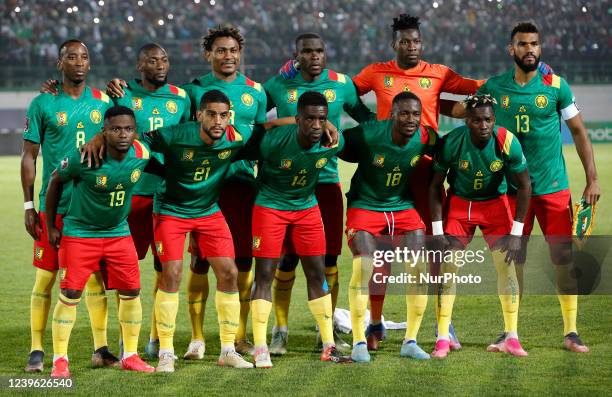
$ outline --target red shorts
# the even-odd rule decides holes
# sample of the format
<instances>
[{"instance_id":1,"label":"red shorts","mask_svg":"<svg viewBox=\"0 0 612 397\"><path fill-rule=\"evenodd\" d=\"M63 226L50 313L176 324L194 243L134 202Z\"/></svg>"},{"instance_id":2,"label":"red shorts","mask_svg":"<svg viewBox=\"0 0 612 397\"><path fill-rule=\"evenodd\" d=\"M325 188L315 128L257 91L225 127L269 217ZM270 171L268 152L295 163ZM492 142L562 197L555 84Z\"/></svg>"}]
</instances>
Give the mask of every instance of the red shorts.
<instances>
[{"instance_id":1,"label":"red shorts","mask_svg":"<svg viewBox=\"0 0 612 397\"><path fill-rule=\"evenodd\" d=\"M85 238L65 236L61 239L59 252L60 274L60 288L65 289L83 290L91 274L101 270L104 275L106 289L130 290L140 288L140 278L137 254L131 236L110 237L102 238ZM105 264L101 269L100 264L101 260Z\"/></svg>"},{"instance_id":2,"label":"red shorts","mask_svg":"<svg viewBox=\"0 0 612 397\"><path fill-rule=\"evenodd\" d=\"M59 269L58 254L58 250L49 243L48 233L46 225L46 214L43 212L39 212L39 218L42 230L40 235L40 239L34 241L33 258L33 265L38 268L49 271L55 271ZM63 227L63 215L57 214L55 224L58 230L62 231Z\"/></svg>"},{"instance_id":3,"label":"red shorts","mask_svg":"<svg viewBox=\"0 0 612 397\"><path fill-rule=\"evenodd\" d=\"M429 202L429 185L433 176L433 161L431 157L425 155L421 157L416 168L412 173L410 177L410 186L414 201L416 210L425 224L426 234L431 235L432 234L431 225L431 218ZM442 199L444 203L446 194L442 188Z\"/></svg>"},{"instance_id":4,"label":"red shorts","mask_svg":"<svg viewBox=\"0 0 612 397\"><path fill-rule=\"evenodd\" d=\"M187 232L191 234L197 245L200 258L211 257L227 257L234 258L234 248L231 234L221 210L210 215L197 218L182 218L169 215L157 214L154 219L154 231L157 254L162 263L177 260L183 260L184 245Z\"/></svg>"},{"instance_id":5,"label":"red shorts","mask_svg":"<svg viewBox=\"0 0 612 397\"><path fill-rule=\"evenodd\" d=\"M149 248L151 248L153 255L156 255L154 247L153 218L153 197L149 196L142 196L134 195L132 199L130 212L128 216L128 222L139 260L144 259Z\"/></svg>"},{"instance_id":6,"label":"red shorts","mask_svg":"<svg viewBox=\"0 0 612 397\"><path fill-rule=\"evenodd\" d=\"M572 235L572 226L573 218L571 202L571 193L569 189L549 194L531 197L525 221L523 234L527 236L531 234L534 224L534 218L537 218L538 222L547 241L549 241L549 237L568 237ZM515 212L516 200L516 196L510 196L509 201L512 214Z\"/></svg>"},{"instance_id":7,"label":"red shorts","mask_svg":"<svg viewBox=\"0 0 612 397\"><path fill-rule=\"evenodd\" d=\"M320 211L325 231L326 245L326 254L338 256L341 254L343 229L343 201L342 192L340 184L333 184L318 184L315 189L315 193Z\"/></svg>"},{"instance_id":8,"label":"red shorts","mask_svg":"<svg viewBox=\"0 0 612 397\"><path fill-rule=\"evenodd\" d=\"M446 220L444 230L445 233L456 238L465 246L471 241L478 225L481 229L484 237L490 248L500 238L505 236L510 233L512 226L512 216L507 196L503 195L499 197L482 201L469 201L454 195L448 195L444 219Z\"/></svg>"},{"instance_id":9,"label":"red shorts","mask_svg":"<svg viewBox=\"0 0 612 397\"><path fill-rule=\"evenodd\" d=\"M252 255L252 236L251 232L252 218L252 211L255 200L256 192L255 188L245 183L230 181L224 184L221 190L218 203L221 210L226 220L232 235L235 252L235 257L242 258L250 258Z\"/></svg>"},{"instance_id":10,"label":"red shorts","mask_svg":"<svg viewBox=\"0 0 612 397\"><path fill-rule=\"evenodd\" d=\"M253 238L252 251L254 257L279 259L283 250L283 242L286 246L286 252L294 253L300 256L314 256L325 255L326 251L325 244L325 233L320 211L318 206L302 210L292 211L274 209L255 205L253 209L253 221L252 228Z\"/></svg>"},{"instance_id":11,"label":"red shorts","mask_svg":"<svg viewBox=\"0 0 612 397\"><path fill-rule=\"evenodd\" d=\"M347 212L346 231L349 247L353 237L359 231L366 231L374 236L393 235L400 235L412 231L425 229L425 225L416 210L412 208L398 211L390 211L386 212L369 210L360 208L349 208Z\"/></svg>"}]
</instances>

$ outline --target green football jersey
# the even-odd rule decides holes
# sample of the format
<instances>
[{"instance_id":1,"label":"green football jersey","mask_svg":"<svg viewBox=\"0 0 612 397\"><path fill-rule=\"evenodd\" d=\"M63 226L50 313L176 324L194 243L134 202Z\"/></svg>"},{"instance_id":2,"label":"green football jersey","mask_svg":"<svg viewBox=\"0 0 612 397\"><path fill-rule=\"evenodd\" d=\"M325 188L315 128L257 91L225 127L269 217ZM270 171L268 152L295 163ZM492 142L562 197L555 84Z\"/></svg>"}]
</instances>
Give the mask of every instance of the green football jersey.
<instances>
[{"instance_id":1,"label":"green football jersey","mask_svg":"<svg viewBox=\"0 0 612 397\"><path fill-rule=\"evenodd\" d=\"M26 124L23 135L23 139L41 145L43 161L42 185L39 197L39 211L44 211L46 190L51 173L66 155L85 143L102 129L104 113L113 105L110 99L104 92L87 86L79 98L74 99L65 93L60 83L57 95L47 94L41 94L34 98L27 111ZM58 206L58 214L65 214L70 200L71 187L67 187L64 191Z\"/></svg>"},{"instance_id":2,"label":"green football jersey","mask_svg":"<svg viewBox=\"0 0 612 397\"><path fill-rule=\"evenodd\" d=\"M447 178L451 191L456 195L467 200L478 201L491 199L505 194L507 190L506 179L506 173L520 173L527 169L527 163L520 144L513 134L504 128L495 126L491 137L483 149L478 148L471 142L470 131L467 126L461 126L453 130L442 139L442 147L436 153L433 166L435 172L444 173L449 172Z\"/></svg>"},{"instance_id":3,"label":"green football jersey","mask_svg":"<svg viewBox=\"0 0 612 397\"><path fill-rule=\"evenodd\" d=\"M134 111L137 130L140 136L148 131L185 122L190 119L191 107L189 98L182 88L167 84L152 92L141 87L139 78L128 82L128 87L124 89L125 95L121 98L113 98L115 104L130 108ZM157 185L162 181L161 177L146 172L140 179L133 191L133 195L153 196ZM159 162L163 165L163 157L158 153L153 154Z\"/></svg>"},{"instance_id":4,"label":"green football jersey","mask_svg":"<svg viewBox=\"0 0 612 397\"><path fill-rule=\"evenodd\" d=\"M308 149L303 149L298 142L297 124L278 127L262 133L260 127L256 131L256 135L249 144L257 142L252 152L248 146L246 150L251 158L259 160L258 165L257 185L258 191L255 204L265 207L281 210L299 210L311 208L317 204L314 192L321 171L325 166L344 146L344 140L341 134L339 143L332 147L325 147L319 142Z\"/></svg>"},{"instance_id":5,"label":"green football jersey","mask_svg":"<svg viewBox=\"0 0 612 397\"><path fill-rule=\"evenodd\" d=\"M155 193L154 206L154 213L171 215L182 218L194 218L207 216L220 210L217 203L221 187L231 164L233 158L245 143L241 134L232 126L228 125L225 133L222 138L211 146L207 145L200 137L200 122L193 121L186 123L163 128L145 133L143 139L150 147L152 151L163 153L165 163L164 170L164 183L159 186Z\"/></svg>"},{"instance_id":6,"label":"green football jersey","mask_svg":"<svg viewBox=\"0 0 612 397\"><path fill-rule=\"evenodd\" d=\"M409 177L423 155L432 154L438 139L434 130L422 125L402 148L392 141L392 120L382 120L363 123L356 127L344 131L345 148L339 157L348 161L358 162L358 167L351 181L350 189L347 195L347 206L353 208L359 208L376 211L398 211L414 207L409 181Z\"/></svg>"},{"instance_id":7,"label":"green football jersey","mask_svg":"<svg viewBox=\"0 0 612 397\"><path fill-rule=\"evenodd\" d=\"M107 155L103 160L100 167L88 167L86 163L81 164L81 154L77 149L69 156L64 158L58 168L58 175L64 183L64 189L71 185L73 191L68 210L64 219L63 235L76 237L91 238L126 236L131 235L127 220L131 205L131 198L135 187L138 183L145 167L149 160L149 151L145 144L135 140L126 157L119 162Z\"/></svg>"},{"instance_id":8,"label":"green football jersey","mask_svg":"<svg viewBox=\"0 0 612 397\"><path fill-rule=\"evenodd\" d=\"M537 196L556 192L567 189L569 185L562 149L561 132L561 118L568 119L574 117L578 112L574 102L574 98L569 86L564 79L556 75L548 75L544 76L539 73L530 81L525 86L521 86L514 81L514 70L491 78L479 89L479 93L490 94L499 102L495 106L496 123L516 133L526 157L532 184L532 195Z\"/></svg>"},{"instance_id":9,"label":"green football jersey","mask_svg":"<svg viewBox=\"0 0 612 397\"><path fill-rule=\"evenodd\" d=\"M227 95L231 103L229 124L248 127L240 130L245 141L249 139L255 124L260 124L266 122L266 97L262 85L248 78L240 73L237 73L237 77L231 82L226 82L215 77L213 73L209 73L196 79L184 86L192 102L192 117L195 118L201 98L206 92L216 89ZM247 161L240 161L232 163L226 179L235 179L250 183L254 183L254 163Z\"/></svg>"},{"instance_id":10,"label":"green football jersey","mask_svg":"<svg viewBox=\"0 0 612 397\"><path fill-rule=\"evenodd\" d=\"M267 81L264 85L268 99L268 109L276 107L277 118L297 116L297 104L299 96L307 91L315 91L324 95L328 103L328 120L339 129L341 125L341 117L343 109L358 122L363 122L376 117L360 101L355 87L349 76L325 68L319 78L312 82L305 81L300 73L290 80L278 75ZM321 173L318 183L339 183L337 159L332 157Z\"/></svg>"}]
</instances>

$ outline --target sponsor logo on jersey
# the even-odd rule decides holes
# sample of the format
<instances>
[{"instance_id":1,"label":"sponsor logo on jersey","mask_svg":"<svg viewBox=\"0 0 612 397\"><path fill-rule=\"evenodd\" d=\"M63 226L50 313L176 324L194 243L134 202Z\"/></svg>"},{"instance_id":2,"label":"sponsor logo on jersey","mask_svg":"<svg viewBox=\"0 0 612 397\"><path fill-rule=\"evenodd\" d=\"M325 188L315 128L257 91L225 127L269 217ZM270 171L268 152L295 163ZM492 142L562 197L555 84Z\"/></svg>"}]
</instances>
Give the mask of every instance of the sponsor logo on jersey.
<instances>
[{"instance_id":1,"label":"sponsor logo on jersey","mask_svg":"<svg viewBox=\"0 0 612 397\"><path fill-rule=\"evenodd\" d=\"M542 109L546 107L548 103L548 100L546 96L544 95L537 95L535 99L535 104L537 107Z\"/></svg>"},{"instance_id":2,"label":"sponsor logo on jersey","mask_svg":"<svg viewBox=\"0 0 612 397\"><path fill-rule=\"evenodd\" d=\"M243 104L249 107L253 105L254 101L253 97L248 93L243 93L241 96L241 100Z\"/></svg>"},{"instance_id":3,"label":"sponsor logo on jersey","mask_svg":"<svg viewBox=\"0 0 612 397\"><path fill-rule=\"evenodd\" d=\"M68 121L67 118L67 113L65 112L57 112L56 115L57 124L58 126L62 126L66 125Z\"/></svg>"},{"instance_id":4,"label":"sponsor logo on jersey","mask_svg":"<svg viewBox=\"0 0 612 397\"><path fill-rule=\"evenodd\" d=\"M327 164L328 160L327 158L322 158L317 161L315 166L319 169L324 167Z\"/></svg>"},{"instance_id":5,"label":"sponsor logo on jersey","mask_svg":"<svg viewBox=\"0 0 612 397\"><path fill-rule=\"evenodd\" d=\"M44 250L42 247L36 247L35 256L37 260L42 260L43 256Z\"/></svg>"},{"instance_id":6,"label":"sponsor logo on jersey","mask_svg":"<svg viewBox=\"0 0 612 397\"><path fill-rule=\"evenodd\" d=\"M83 129L84 127L84 125L82 121L79 121L77 125L78 130L79 129Z\"/></svg>"},{"instance_id":7,"label":"sponsor logo on jersey","mask_svg":"<svg viewBox=\"0 0 612 397\"><path fill-rule=\"evenodd\" d=\"M519 108L519 112L523 113L526 112L526 107L523 105L522 104Z\"/></svg>"},{"instance_id":8,"label":"sponsor logo on jersey","mask_svg":"<svg viewBox=\"0 0 612 397\"><path fill-rule=\"evenodd\" d=\"M102 120L102 115L100 111L98 110L93 110L92 112L91 110L90 117L91 121L95 124L99 124Z\"/></svg>"},{"instance_id":9,"label":"sponsor logo on jersey","mask_svg":"<svg viewBox=\"0 0 612 397\"><path fill-rule=\"evenodd\" d=\"M501 104L502 108L507 109L509 107L510 101L510 97L508 95L504 95L503 97L502 95Z\"/></svg>"},{"instance_id":10,"label":"sponsor logo on jersey","mask_svg":"<svg viewBox=\"0 0 612 397\"><path fill-rule=\"evenodd\" d=\"M419 86L424 89L428 89L431 87L432 83L430 79L426 77L421 77L419 80Z\"/></svg>"},{"instance_id":11,"label":"sponsor logo on jersey","mask_svg":"<svg viewBox=\"0 0 612 397\"><path fill-rule=\"evenodd\" d=\"M163 255L163 243L160 241L155 241L155 248L158 255Z\"/></svg>"},{"instance_id":12,"label":"sponsor logo on jersey","mask_svg":"<svg viewBox=\"0 0 612 397\"><path fill-rule=\"evenodd\" d=\"M468 160L462 160L460 159L459 161L458 168L462 170L467 170L469 166L469 164Z\"/></svg>"},{"instance_id":13,"label":"sponsor logo on jersey","mask_svg":"<svg viewBox=\"0 0 612 397\"><path fill-rule=\"evenodd\" d=\"M168 100L165 105L166 109L169 113L174 114L178 111L178 107L175 101L171 100Z\"/></svg>"},{"instance_id":14,"label":"sponsor logo on jersey","mask_svg":"<svg viewBox=\"0 0 612 397\"><path fill-rule=\"evenodd\" d=\"M209 165L210 163L208 159L204 159L201 163L201 165Z\"/></svg>"},{"instance_id":15,"label":"sponsor logo on jersey","mask_svg":"<svg viewBox=\"0 0 612 397\"><path fill-rule=\"evenodd\" d=\"M62 169L62 170L67 168L69 163L68 157L66 157L61 161L60 165L60 169Z\"/></svg>"},{"instance_id":16,"label":"sponsor logo on jersey","mask_svg":"<svg viewBox=\"0 0 612 397\"><path fill-rule=\"evenodd\" d=\"M281 169L285 169L287 170L291 169L292 161L291 159L282 159L281 162L280 167Z\"/></svg>"},{"instance_id":17,"label":"sponsor logo on jersey","mask_svg":"<svg viewBox=\"0 0 612 397\"><path fill-rule=\"evenodd\" d=\"M305 169L301 169L298 173L298 174L303 175L308 173L309 172Z\"/></svg>"},{"instance_id":18,"label":"sponsor logo on jersey","mask_svg":"<svg viewBox=\"0 0 612 397\"><path fill-rule=\"evenodd\" d=\"M392 76L385 76L384 79L384 87L387 88L392 88L394 83L394 77Z\"/></svg>"},{"instance_id":19,"label":"sponsor logo on jersey","mask_svg":"<svg viewBox=\"0 0 612 397\"><path fill-rule=\"evenodd\" d=\"M218 158L222 160L223 160L227 159L230 155L231 154L231 150L227 149L228 150L224 150L218 153Z\"/></svg>"},{"instance_id":20,"label":"sponsor logo on jersey","mask_svg":"<svg viewBox=\"0 0 612 397\"><path fill-rule=\"evenodd\" d=\"M139 98L135 97L133 98L132 99L132 106L133 110L142 110L142 98Z\"/></svg>"},{"instance_id":21,"label":"sponsor logo on jersey","mask_svg":"<svg viewBox=\"0 0 612 397\"><path fill-rule=\"evenodd\" d=\"M185 149L183 152L181 160L184 161L193 161L194 159L194 150L189 149Z\"/></svg>"},{"instance_id":22,"label":"sponsor logo on jersey","mask_svg":"<svg viewBox=\"0 0 612 397\"><path fill-rule=\"evenodd\" d=\"M100 175L96 176L96 187L101 188L105 188L107 184L107 176L103 175Z\"/></svg>"},{"instance_id":23,"label":"sponsor logo on jersey","mask_svg":"<svg viewBox=\"0 0 612 397\"><path fill-rule=\"evenodd\" d=\"M401 172L401 170L399 166L395 166L393 169L393 172Z\"/></svg>"},{"instance_id":24,"label":"sponsor logo on jersey","mask_svg":"<svg viewBox=\"0 0 612 397\"><path fill-rule=\"evenodd\" d=\"M503 166L503 165L502 161L498 160L494 160L490 165L490 169L492 172L496 172L500 170Z\"/></svg>"},{"instance_id":25,"label":"sponsor logo on jersey","mask_svg":"<svg viewBox=\"0 0 612 397\"><path fill-rule=\"evenodd\" d=\"M334 90L332 89L326 89L323 93L328 103L333 102L336 100L336 94Z\"/></svg>"},{"instance_id":26,"label":"sponsor logo on jersey","mask_svg":"<svg viewBox=\"0 0 612 397\"><path fill-rule=\"evenodd\" d=\"M410 164L413 167L415 167L418 163L421 157L420 155L416 155L411 159Z\"/></svg>"},{"instance_id":27,"label":"sponsor logo on jersey","mask_svg":"<svg viewBox=\"0 0 612 397\"><path fill-rule=\"evenodd\" d=\"M255 249L259 249L261 244L261 237L257 236L253 236L252 248Z\"/></svg>"},{"instance_id":28,"label":"sponsor logo on jersey","mask_svg":"<svg viewBox=\"0 0 612 397\"><path fill-rule=\"evenodd\" d=\"M289 103L293 103L297 102L298 98L298 93L297 89L290 89L288 90L287 91L287 102Z\"/></svg>"},{"instance_id":29,"label":"sponsor logo on jersey","mask_svg":"<svg viewBox=\"0 0 612 397\"><path fill-rule=\"evenodd\" d=\"M132 182L132 183L136 183L139 179L141 175L141 171L138 169L134 169L131 174L130 178Z\"/></svg>"},{"instance_id":30,"label":"sponsor logo on jersey","mask_svg":"<svg viewBox=\"0 0 612 397\"><path fill-rule=\"evenodd\" d=\"M123 185L120 183L115 186L115 190L120 190L124 189Z\"/></svg>"},{"instance_id":31,"label":"sponsor logo on jersey","mask_svg":"<svg viewBox=\"0 0 612 397\"><path fill-rule=\"evenodd\" d=\"M404 92L410 92L411 90L409 86L407 85L405 85L403 89Z\"/></svg>"},{"instance_id":32,"label":"sponsor logo on jersey","mask_svg":"<svg viewBox=\"0 0 612 397\"><path fill-rule=\"evenodd\" d=\"M155 107L152 111L152 114L157 115L161 114L160 113L158 109L156 108Z\"/></svg>"},{"instance_id":33,"label":"sponsor logo on jersey","mask_svg":"<svg viewBox=\"0 0 612 397\"><path fill-rule=\"evenodd\" d=\"M384 155L379 154L375 154L372 164L375 166L379 167L383 167L385 158Z\"/></svg>"},{"instance_id":34,"label":"sponsor logo on jersey","mask_svg":"<svg viewBox=\"0 0 612 397\"><path fill-rule=\"evenodd\" d=\"M478 170L476 174L477 177L482 177L483 175L482 171L480 170Z\"/></svg>"}]
</instances>

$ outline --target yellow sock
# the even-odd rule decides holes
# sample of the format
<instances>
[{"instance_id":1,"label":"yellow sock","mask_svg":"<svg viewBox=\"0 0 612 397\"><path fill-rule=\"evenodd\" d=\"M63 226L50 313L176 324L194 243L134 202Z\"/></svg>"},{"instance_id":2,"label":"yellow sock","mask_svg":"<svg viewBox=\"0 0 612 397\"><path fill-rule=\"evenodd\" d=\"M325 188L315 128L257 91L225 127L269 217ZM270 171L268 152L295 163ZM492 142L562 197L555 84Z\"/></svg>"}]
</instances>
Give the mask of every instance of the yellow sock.
<instances>
[{"instance_id":1,"label":"yellow sock","mask_svg":"<svg viewBox=\"0 0 612 397\"><path fill-rule=\"evenodd\" d=\"M239 325L240 311L240 307L239 292L225 292L217 290L215 297L215 304L218 316L219 330L222 352L224 348L229 348L233 349L237 330Z\"/></svg>"},{"instance_id":2,"label":"yellow sock","mask_svg":"<svg viewBox=\"0 0 612 397\"><path fill-rule=\"evenodd\" d=\"M517 333L518 329L518 313L520 297L518 280L516 273L516 268L514 262L509 265L505 262L505 254L498 250L492 251L493 260L498 274L497 288L502 309L504 321L504 329L506 333L510 332Z\"/></svg>"},{"instance_id":3,"label":"yellow sock","mask_svg":"<svg viewBox=\"0 0 612 397\"><path fill-rule=\"evenodd\" d=\"M353 339L353 345L362 342L366 342L365 331L365 318L369 294L368 284L373 270L372 257L357 256L353 258L352 273L349 285L349 306L351 319Z\"/></svg>"},{"instance_id":4,"label":"yellow sock","mask_svg":"<svg viewBox=\"0 0 612 397\"><path fill-rule=\"evenodd\" d=\"M88 311L90 319L94 343L94 348L95 350L108 345L107 338L107 316L108 312L107 299L102 276L99 271L91 275L86 285L85 295L85 301Z\"/></svg>"},{"instance_id":5,"label":"yellow sock","mask_svg":"<svg viewBox=\"0 0 612 397\"><path fill-rule=\"evenodd\" d=\"M150 336L150 341L154 341L159 339L157 329L156 323L155 308L153 304L151 319ZM161 278L161 272L154 271L155 274L153 290L153 303L155 300Z\"/></svg>"},{"instance_id":6,"label":"yellow sock","mask_svg":"<svg viewBox=\"0 0 612 397\"><path fill-rule=\"evenodd\" d=\"M251 301L251 314L254 342L255 346L262 346L267 345L267 328L269 316L272 308L272 302L262 299L255 299Z\"/></svg>"},{"instance_id":7,"label":"yellow sock","mask_svg":"<svg viewBox=\"0 0 612 397\"><path fill-rule=\"evenodd\" d=\"M560 303L564 326L564 336L572 332L577 333L577 315L578 295L567 295L557 294Z\"/></svg>"},{"instance_id":8,"label":"yellow sock","mask_svg":"<svg viewBox=\"0 0 612 397\"><path fill-rule=\"evenodd\" d=\"M236 341L247 339L247 333L246 331L251 299L251 290L254 278L254 272L251 270L247 272L238 272L238 284L240 304L239 326L236 335Z\"/></svg>"},{"instance_id":9,"label":"yellow sock","mask_svg":"<svg viewBox=\"0 0 612 397\"><path fill-rule=\"evenodd\" d=\"M32 290L30 302L31 328L31 351L38 350L43 352L43 337L46 327L51 300L51 293L55 280L56 272L52 272L38 268L36 268L35 282Z\"/></svg>"},{"instance_id":10,"label":"yellow sock","mask_svg":"<svg viewBox=\"0 0 612 397\"><path fill-rule=\"evenodd\" d=\"M331 298L330 294L327 294L322 297L308 301L308 305L310 310L318 325L323 345L334 344L332 310Z\"/></svg>"},{"instance_id":11,"label":"yellow sock","mask_svg":"<svg viewBox=\"0 0 612 397\"><path fill-rule=\"evenodd\" d=\"M454 282L450 281L449 282L438 285L436 300L437 307L436 307L438 330L438 338L449 339L449 328L452 318L452 314L456 293L456 286ZM442 263L441 266L440 275L443 276L448 273L455 274L458 269L453 263Z\"/></svg>"},{"instance_id":12,"label":"yellow sock","mask_svg":"<svg viewBox=\"0 0 612 397\"><path fill-rule=\"evenodd\" d=\"M52 334L54 357L67 356L69 339L76 319L76 307L80 300L81 299L69 299L60 293L59 299L55 307L52 322Z\"/></svg>"},{"instance_id":13,"label":"yellow sock","mask_svg":"<svg viewBox=\"0 0 612 397\"><path fill-rule=\"evenodd\" d=\"M515 268L516 276L519 287L519 302L522 297L524 285L524 280L523 276L524 272L524 264L514 264Z\"/></svg>"},{"instance_id":14,"label":"yellow sock","mask_svg":"<svg viewBox=\"0 0 612 397\"><path fill-rule=\"evenodd\" d=\"M191 340L205 340L203 332L203 323L205 311L205 306L209 291L208 275L195 273L190 270L187 279L187 294L188 308L192 329L192 335Z\"/></svg>"},{"instance_id":15,"label":"yellow sock","mask_svg":"<svg viewBox=\"0 0 612 397\"><path fill-rule=\"evenodd\" d=\"M158 330L160 345L160 349L173 351L173 339L179 303L179 292L168 292L158 289L155 301L155 309L157 321L156 325Z\"/></svg>"},{"instance_id":16,"label":"yellow sock","mask_svg":"<svg viewBox=\"0 0 612 397\"><path fill-rule=\"evenodd\" d=\"M142 309L140 296L133 297L119 295L120 300L118 317L122 332L124 348L124 353L137 353L139 335L142 323Z\"/></svg>"},{"instance_id":17,"label":"yellow sock","mask_svg":"<svg viewBox=\"0 0 612 397\"><path fill-rule=\"evenodd\" d=\"M338 267L336 266L325 267L325 274L326 280L331 297L332 303L332 313L334 313L337 303L338 295L339 291L338 274Z\"/></svg>"},{"instance_id":18,"label":"yellow sock","mask_svg":"<svg viewBox=\"0 0 612 397\"><path fill-rule=\"evenodd\" d=\"M419 262L416 266L412 267L406 264L406 270L408 274L414 275L419 282L409 286L406 297L407 311L407 327L405 335L405 340L416 340L417 336L427 304L428 299L427 290L428 286L425 284L420 282L420 274L425 271L425 263Z\"/></svg>"},{"instance_id":19,"label":"yellow sock","mask_svg":"<svg viewBox=\"0 0 612 397\"><path fill-rule=\"evenodd\" d=\"M291 298L291 294L295 279L295 271L287 272L281 271L277 269L275 273L275 277L272 284L272 301L274 306L275 316L275 327L288 327L288 314Z\"/></svg>"}]
</instances>

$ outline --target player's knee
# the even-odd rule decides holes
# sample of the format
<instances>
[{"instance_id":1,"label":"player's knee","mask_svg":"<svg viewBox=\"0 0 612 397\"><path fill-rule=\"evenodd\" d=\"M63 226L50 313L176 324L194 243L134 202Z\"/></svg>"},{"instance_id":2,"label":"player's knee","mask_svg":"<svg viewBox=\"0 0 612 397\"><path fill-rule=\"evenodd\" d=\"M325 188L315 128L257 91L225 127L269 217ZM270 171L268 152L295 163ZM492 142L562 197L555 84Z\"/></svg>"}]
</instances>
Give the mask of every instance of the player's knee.
<instances>
[{"instance_id":1,"label":"player's knee","mask_svg":"<svg viewBox=\"0 0 612 397\"><path fill-rule=\"evenodd\" d=\"M209 270L210 266L208 260L204 258L200 258L196 255L192 255L190 266L191 271L198 274L207 274Z\"/></svg>"},{"instance_id":2,"label":"player's knee","mask_svg":"<svg viewBox=\"0 0 612 397\"><path fill-rule=\"evenodd\" d=\"M337 262L338 256L334 255L325 255L325 267L332 267L337 266Z\"/></svg>"},{"instance_id":3,"label":"player's knee","mask_svg":"<svg viewBox=\"0 0 612 397\"><path fill-rule=\"evenodd\" d=\"M62 295L69 299L80 299L82 295L83 290L66 289L62 288L61 291Z\"/></svg>"},{"instance_id":4,"label":"player's knee","mask_svg":"<svg viewBox=\"0 0 612 397\"><path fill-rule=\"evenodd\" d=\"M292 254L285 254L281 260L278 267L280 271L289 272L295 271L297 267L299 260L299 256Z\"/></svg>"},{"instance_id":5,"label":"player's knee","mask_svg":"<svg viewBox=\"0 0 612 397\"><path fill-rule=\"evenodd\" d=\"M140 289L131 289L123 290L125 289L121 289L117 291L119 292L120 297L125 297L134 298L138 297L140 293Z\"/></svg>"},{"instance_id":6,"label":"player's knee","mask_svg":"<svg viewBox=\"0 0 612 397\"><path fill-rule=\"evenodd\" d=\"M554 265L566 265L572 263L572 250L571 245L567 244L562 244L564 245L559 245L551 247L551 259Z\"/></svg>"},{"instance_id":7,"label":"player's knee","mask_svg":"<svg viewBox=\"0 0 612 397\"><path fill-rule=\"evenodd\" d=\"M238 269L239 272L248 272L251 270L252 264L252 258L250 257L239 257L235 259L236 265Z\"/></svg>"}]
</instances>

